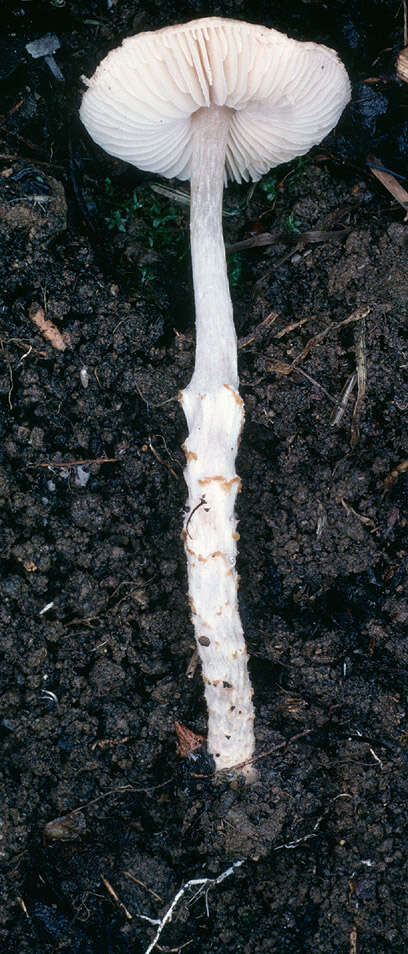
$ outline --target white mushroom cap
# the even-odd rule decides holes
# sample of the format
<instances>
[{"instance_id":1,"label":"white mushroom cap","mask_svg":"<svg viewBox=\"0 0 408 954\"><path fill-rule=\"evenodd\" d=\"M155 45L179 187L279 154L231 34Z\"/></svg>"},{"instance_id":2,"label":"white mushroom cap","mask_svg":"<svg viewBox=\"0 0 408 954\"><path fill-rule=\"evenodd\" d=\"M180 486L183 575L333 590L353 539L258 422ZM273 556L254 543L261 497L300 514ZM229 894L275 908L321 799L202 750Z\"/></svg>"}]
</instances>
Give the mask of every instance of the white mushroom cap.
<instances>
[{"instance_id":1,"label":"white mushroom cap","mask_svg":"<svg viewBox=\"0 0 408 954\"><path fill-rule=\"evenodd\" d=\"M213 105L229 107L233 111L226 151L226 179L256 181L271 168L305 153L324 138L335 125L350 97L350 85L345 68L332 49L310 42L298 42L275 30L239 21L212 17L137 35L124 40L122 46L108 54L97 69L83 98L80 114L82 121L93 139L109 153L143 169L168 177L189 178L191 169L192 116L198 109Z\"/></svg>"}]
</instances>

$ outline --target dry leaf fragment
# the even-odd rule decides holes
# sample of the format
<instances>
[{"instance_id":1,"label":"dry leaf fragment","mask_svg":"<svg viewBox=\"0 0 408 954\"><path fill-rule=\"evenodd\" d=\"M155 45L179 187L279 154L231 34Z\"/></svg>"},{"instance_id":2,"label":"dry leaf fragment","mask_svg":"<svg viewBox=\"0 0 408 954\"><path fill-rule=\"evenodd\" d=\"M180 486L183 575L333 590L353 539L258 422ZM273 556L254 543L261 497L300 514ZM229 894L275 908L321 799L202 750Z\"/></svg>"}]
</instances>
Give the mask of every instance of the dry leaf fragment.
<instances>
[{"instance_id":1,"label":"dry leaf fragment","mask_svg":"<svg viewBox=\"0 0 408 954\"><path fill-rule=\"evenodd\" d=\"M190 758L193 752L202 747L206 741L205 737L196 734L178 722L174 722L174 727L176 732L178 743L178 754L183 758Z\"/></svg>"},{"instance_id":2,"label":"dry leaf fragment","mask_svg":"<svg viewBox=\"0 0 408 954\"><path fill-rule=\"evenodd\" d=\"M86 822L84 814L77 810L62 816L60 816L48 822L43 829L43 842L54 840L69 841L77 839L86 832Z\"/></svg>"},{"instance_id":3,"label":"dry leaf fragment","mask_svg":"<svg viewBox=\"0 0 408 954\"><path fill-rule=\"evenodd\" d=\"M29 310L29 317L36 325L46 340L56 349L61 351L65 350L67 344L58 328L49 320L45 318L45 314L43 308L36 303L33 303Z\"/></svg>"}]
</instances>

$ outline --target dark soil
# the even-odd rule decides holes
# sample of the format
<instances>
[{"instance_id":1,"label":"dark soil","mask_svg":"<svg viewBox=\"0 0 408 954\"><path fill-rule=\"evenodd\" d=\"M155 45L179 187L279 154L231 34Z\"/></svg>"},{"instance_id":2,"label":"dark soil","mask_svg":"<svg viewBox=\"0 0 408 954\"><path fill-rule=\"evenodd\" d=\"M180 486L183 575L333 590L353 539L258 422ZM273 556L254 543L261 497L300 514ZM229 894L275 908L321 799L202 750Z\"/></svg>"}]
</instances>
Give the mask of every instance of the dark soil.
<instances>
[{"instance_id":1,"label":"dark soil","mask_svg":"<svg viewBox=\"0 0 408 954\"><path fill-rule=\"evenodd\" d=\"M404 211L372 176L365 162L369 153L404 177L408 134L407 87L395 80L393 63L403 41L403 11L400 2L220 2L107 3L103 0L20 2L3 6L0 204L2 330L0 495L3 515L1 600L1 853L0 950L9 954L144 954L157 929L145 919L162 917L182 884L192 878L217 878L236 861L244 861L205 896L188 887L155 949L211 954L401 954L407 950L408 653L406 639L408 614L407 251ZM232 186L226 196L225 238L230 245L266 231L280 233L274 244L232 254L231 271L246 422L237 465L244 487L239 499L241 603L255 689L258 780L252 787L213 778L211 763L177 756L174 720L205 735L206 719L199 668L187 678L193 648L180 529L186 492L182 474L185 422L175 396L191 376L195 343L185 208L152 192L153 177L113 161L92 145L77 120L81 80L124 35L207 14L234 16L276 26L300 38L320 40L339 50L349 68L356 95L335 133L305 160L279 170L267 190ZM62 40L56 58L66 80L58 84L43 61L27 57L25 43L50 30ZM56 350L32 321L39 308L65 337L66 350ZM357 367L359 380L337 417L343 389ZM329 327L291 371L287 368L311 340ZM312 231L330 233L314 243L301 235ZM257 326L272 311L278 316L262 330Z\"/></svg>"}]
</instances>

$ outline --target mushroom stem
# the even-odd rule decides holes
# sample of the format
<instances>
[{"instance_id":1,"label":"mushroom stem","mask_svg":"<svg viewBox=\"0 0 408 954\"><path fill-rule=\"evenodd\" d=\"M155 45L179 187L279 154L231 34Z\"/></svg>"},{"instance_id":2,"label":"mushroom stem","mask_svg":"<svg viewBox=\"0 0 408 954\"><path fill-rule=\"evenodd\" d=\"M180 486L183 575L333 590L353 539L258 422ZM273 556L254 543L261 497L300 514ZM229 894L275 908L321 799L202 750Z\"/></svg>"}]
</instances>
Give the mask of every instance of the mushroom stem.
<instances>
[{"instance_id":1,"label":"mushroom stem","mask_svg":"<svg viewBox=\"0 0 408 954\"><path fill-rule=\"evenodd\" d=\"M235 472L235 459L244 420L243 402L238 392L237 347L222 231L222 203L226 145L231 113L226 107L201 108L193 117L194 135L191 183L191 244L196 313L196 356L195 369L190 383L180 396L189 431L184 447L187 462L184 474L188 489L188 511L183 532L188 568L189 594L195 635L201 660L208 714L208 750L214 757L217 770L230 768L250 759L254 751L254 714L247 662L248 658L238 607L238 578L235 567L238 535L234 510L236 496L241 484ZM243 770L248 779L253 777L252 766Z\"/></svg>"},{"instance_id":2,"label":"mushroom stem","mask_svg":"<svg viewBox=\"0 0 408 954\"><path fill-rule=\"evenodd\" d=\"M226 107L200 108L192 117L193 135L192 154L190 232L196 320L196 352L195 367L192 382L198 391L228 382L234 387L238 388L237 357L237 344L228 279L222 225L222 213L226 144L233 111Z\"/></svg>"}]
</instances>

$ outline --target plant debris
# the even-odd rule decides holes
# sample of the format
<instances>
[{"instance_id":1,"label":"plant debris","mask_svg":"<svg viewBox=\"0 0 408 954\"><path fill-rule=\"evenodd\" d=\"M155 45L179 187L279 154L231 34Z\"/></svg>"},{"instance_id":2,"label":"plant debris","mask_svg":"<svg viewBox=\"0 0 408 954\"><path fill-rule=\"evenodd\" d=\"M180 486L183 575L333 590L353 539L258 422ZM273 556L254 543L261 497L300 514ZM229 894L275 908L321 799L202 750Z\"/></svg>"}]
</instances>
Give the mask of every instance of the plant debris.
<instances>
[{"instance_id":1,"label":"plant debris","mask_svg":"<svg viewBox=\"0 0 408 954\"><path fill-rule=\"evenodd\" d=\"M43 308L34 302L30 307L29 312L29 317L41 332L44 338L57 350L64 351L69 343L69 339L67 335L63 336L55 324L45 317L45 313Z\"/></svg>"},{"instance_id":2,"label":"plant debris","mask_svg":"<svg viewBox=\"0 0 408 954\"><path fill-rule=\"evenodd\" d=\"M371 157L368 161L369 167L373 175L403 208L406 213L405 220L408 221L408 192L396 178L388 170L381 168L381 163L377 160Z\"/></svg>"}]
</instances>

